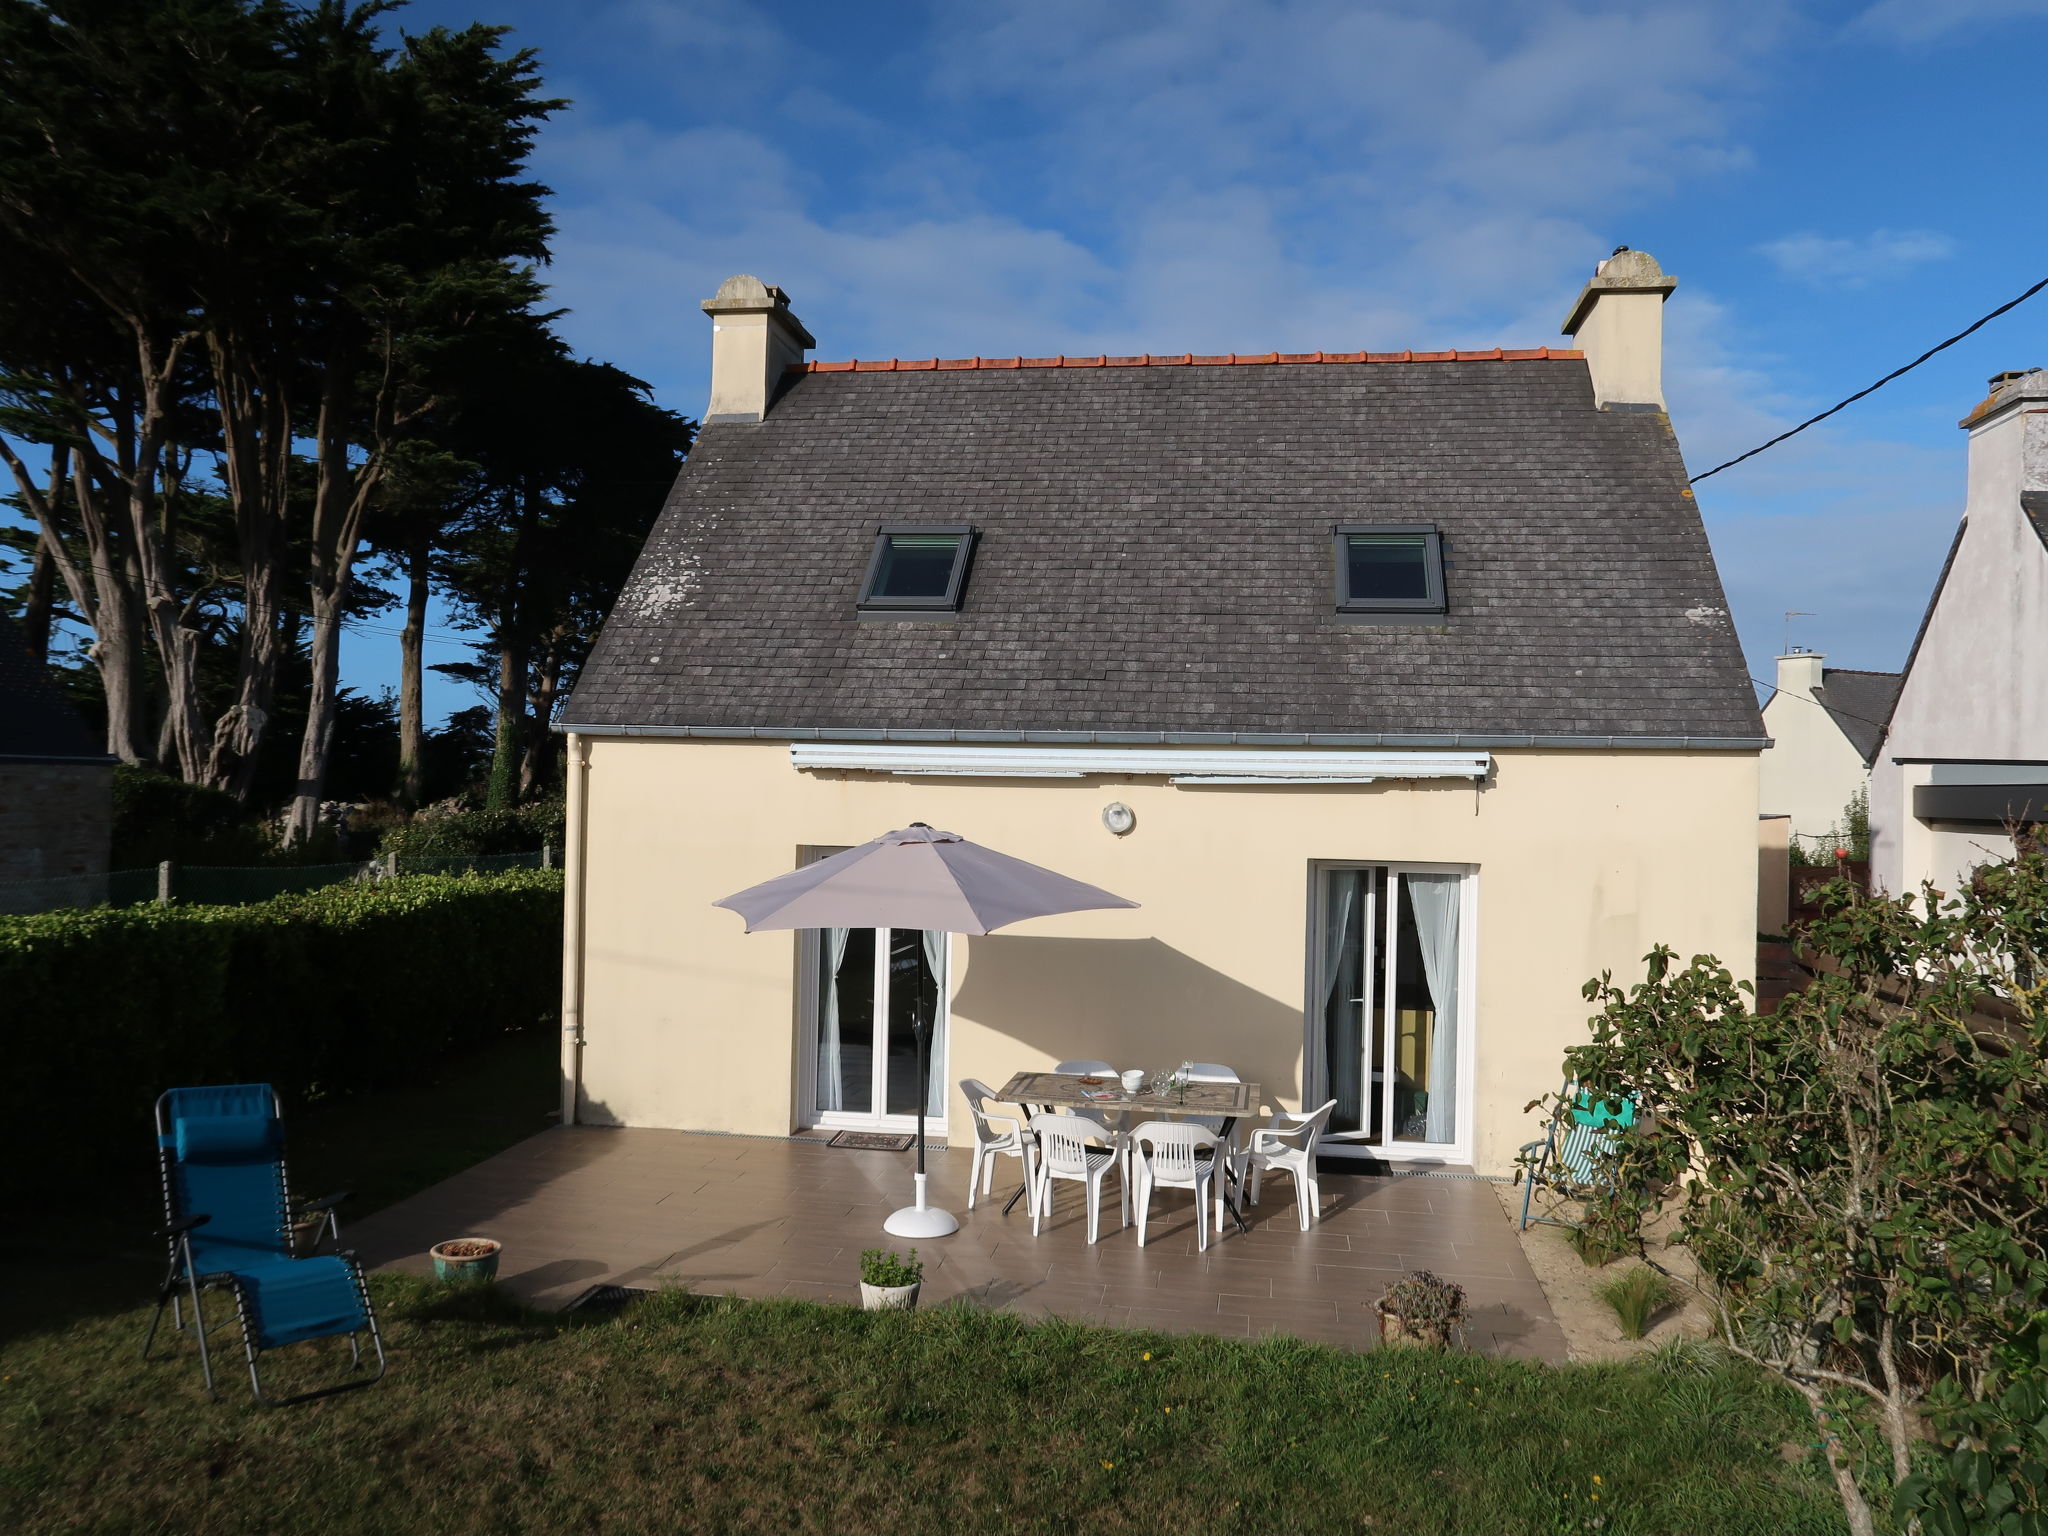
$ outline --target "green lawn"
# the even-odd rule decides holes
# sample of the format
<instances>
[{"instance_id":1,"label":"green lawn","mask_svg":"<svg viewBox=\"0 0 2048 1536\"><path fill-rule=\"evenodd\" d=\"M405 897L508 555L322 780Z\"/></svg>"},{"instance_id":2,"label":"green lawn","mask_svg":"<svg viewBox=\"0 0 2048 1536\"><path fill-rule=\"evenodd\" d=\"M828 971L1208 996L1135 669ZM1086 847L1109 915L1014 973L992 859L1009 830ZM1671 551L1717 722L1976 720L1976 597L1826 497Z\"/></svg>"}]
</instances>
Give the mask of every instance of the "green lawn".
<instances>
[{"instance_id":1,"label":"green lawn","mask_svg":"<svg viewBox=\"0 0 2048 1536\"><path fill-rule=\"evenodd\" d=\"M156 1256L146 1242L107 1239L111 1216L73 1213L74 1248L17 1241L8 1277L27 1304L0 1353L0 1532L656 1531L782 1533L1126 1532L1681 1533L1838 1533L1841 1517L1817 1465L1779 1455L1813 1438L1804 1412L1746 1372L1540 1365L1399 1352L1359 1356L1290 1341L1163 1337L941 1309L905 1318L793 1302L745 1303L665 1292L613 1318L565 1319L392 1276L374 1282L394 1367L379 1385L275 1412L253 1408L231 1349L218 1405L203 1399L191 1346L180 1338L150 1364L136 1358ZM438 1083L295 1113L295 1164L307 1189L354 1177L367 1205L395 1198L546 1123L552 1042L543 1030L445 1070ZM333 1341L276 1356L281 1391L336 1363Z\"/></svg>"},{"instance_id":2,"label":"green lawn","mask_svg":"<svg viewBox=\"0 0 2048 1536\"><path fill-rule=\"evenodd\" d=\"M222 1404L205 1403L189 1351L146 1366L133 1353L144 1311L93 1320L1 1350L0 1493L7 1530L119 1532L636 1531L886 1532L1459 1532L1823 1533L1840 1529L1831 1493L1811 1470L1781 1460L1780 1443L1809 1435L1802 1416L1744 1372L1665 1376L1643 1368L1559 1368L1402 1352L1360 1356L1283 1340L1172 1338L942 1309L904 1318L799 1302L741 1302L665 1292L615 1318L578 1324L396 1278L377 1285L395 1368L382 1384L294 1408L259 1411L231 1373Z\"/></svg>"}]
</instances>

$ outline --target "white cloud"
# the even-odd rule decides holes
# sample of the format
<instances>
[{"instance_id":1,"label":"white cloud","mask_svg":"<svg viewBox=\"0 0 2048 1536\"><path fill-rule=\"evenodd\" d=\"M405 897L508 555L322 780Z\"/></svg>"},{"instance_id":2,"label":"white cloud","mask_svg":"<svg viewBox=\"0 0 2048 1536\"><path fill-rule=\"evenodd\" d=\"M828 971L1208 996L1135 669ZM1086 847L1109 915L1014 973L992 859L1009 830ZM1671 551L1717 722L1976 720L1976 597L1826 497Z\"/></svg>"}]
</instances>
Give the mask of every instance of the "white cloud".
<instances>
[{"instance_id":1,"label":"white cloud","mask_svg":"<svg viewBox=\"0 0 2048 1536\"><path fill-rule=\"evenodd\" d=\"M1894 43L1915 44L1953 38L1974 28L1988 27L2008 20L2048 16L2048 0L1879 0L1851 23L1851 30L1874 34Z\"/></svg>"},{"instance_id":2,"label":"white cloud","mask_svg":"<svg viewBox=\"0 0 2048 1536\"><path fill-rule=\"evenodd\" d=\"M1955 240L1935 231L1879 229L1861 237L1825 237L1811 232L1792 235L1758 246L1759 252L1771 260L1784 275L1799 281L1825 287L1859 286L1898 275L1925 263L1947 259L1957 252Z\"/></svg>"}]
</instances>

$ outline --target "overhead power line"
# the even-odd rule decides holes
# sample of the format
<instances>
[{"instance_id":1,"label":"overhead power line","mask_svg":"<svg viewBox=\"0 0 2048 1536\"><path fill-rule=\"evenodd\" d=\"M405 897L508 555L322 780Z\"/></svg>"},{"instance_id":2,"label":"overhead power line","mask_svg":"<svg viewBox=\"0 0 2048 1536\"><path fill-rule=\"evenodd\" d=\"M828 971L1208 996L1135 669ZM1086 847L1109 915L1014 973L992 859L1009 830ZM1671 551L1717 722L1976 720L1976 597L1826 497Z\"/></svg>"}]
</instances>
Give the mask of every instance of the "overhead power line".
<instances>
[{"instance_id":1,"label":"overhead power line","mask_svg":"<svg viewBox=\"0 0 2048 1536\"><path fill-rule=\"evenodd\" d=\"M2044 278L2013 299L1988 313L1961 331L1936 345L1913 360L1831 407L1745 453L1692 477L1688 483L1693 484L1754 457L1835 414L1927 361L2048 287L2048 278Z\"/></svg>"}]
</instances>

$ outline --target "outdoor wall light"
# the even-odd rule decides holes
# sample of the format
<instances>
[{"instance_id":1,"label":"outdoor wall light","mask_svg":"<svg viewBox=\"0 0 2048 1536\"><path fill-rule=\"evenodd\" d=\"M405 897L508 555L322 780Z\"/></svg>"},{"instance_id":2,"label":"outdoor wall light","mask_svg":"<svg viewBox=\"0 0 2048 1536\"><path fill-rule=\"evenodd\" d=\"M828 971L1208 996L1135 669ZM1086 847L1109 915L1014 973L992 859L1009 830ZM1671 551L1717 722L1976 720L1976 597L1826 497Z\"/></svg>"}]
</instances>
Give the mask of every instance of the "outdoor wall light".
<instances>
[{"instance_id":1,"label":"outdoor wall light","mask_svg":"<svg viewBox=\"0 0 2048 1536\"><path fill-rule=\"evenodd\" d=\"M1104 826L1115 835L1122 836L1130 832L1135 824L1135 814L1130 807L1121 802L1112 802L1103 809L1101 817Z\"/></svg>"}]
</instances>

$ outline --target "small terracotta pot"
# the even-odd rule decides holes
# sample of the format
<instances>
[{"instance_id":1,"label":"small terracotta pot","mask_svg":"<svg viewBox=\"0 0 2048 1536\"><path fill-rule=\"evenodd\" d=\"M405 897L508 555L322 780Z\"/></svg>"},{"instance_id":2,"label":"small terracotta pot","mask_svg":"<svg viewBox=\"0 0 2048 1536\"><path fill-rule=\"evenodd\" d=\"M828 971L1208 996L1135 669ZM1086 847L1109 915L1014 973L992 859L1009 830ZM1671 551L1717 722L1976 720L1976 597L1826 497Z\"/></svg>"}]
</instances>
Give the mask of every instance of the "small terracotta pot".
<instances>
[{"instance_id":1,"label":"small terracotta pot","mask_svg":"<svg viewBox=\"0 0 2048 1536\"><path fill-rule=\"evenodd\" d=\"M494 1280L497 1274L502 1245L496 1240L485 1238L463 1238L444 1241L430 1249L436 1277L444 1283L455 1285L479 1284ZM488 1251L481 1253L450 1253L445 1251L455 1246L487 1245Z\"/></svg>"},{"instance_id":2,"label":"small terracotta pot","mask_svg":"<svg viewBox=\"0 0 2048 1536\"><path fill-rule=\"evenodd\" d=\"M863 1281L860 1285L864 1310L873 1311L896 1310L914 1310L920 1289L919 1281L903 1286L890 1287L876 1286Z\"/></svg>"}]
</instances>

